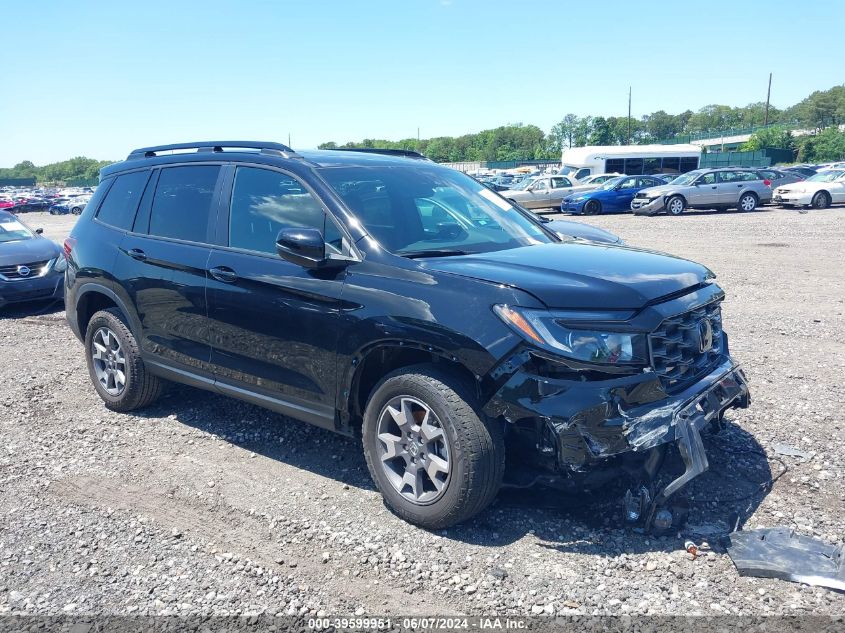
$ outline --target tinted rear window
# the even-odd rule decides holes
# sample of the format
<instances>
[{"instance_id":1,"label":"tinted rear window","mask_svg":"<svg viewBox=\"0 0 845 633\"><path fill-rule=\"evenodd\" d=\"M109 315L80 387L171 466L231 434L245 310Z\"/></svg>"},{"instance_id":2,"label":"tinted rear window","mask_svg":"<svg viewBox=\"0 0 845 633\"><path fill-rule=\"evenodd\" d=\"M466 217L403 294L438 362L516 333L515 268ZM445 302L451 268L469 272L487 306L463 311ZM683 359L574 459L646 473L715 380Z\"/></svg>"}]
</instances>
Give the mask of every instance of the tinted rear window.
<instances>
[{"instance_id":1,"label":"tinted rear window","mask_svg":"<svg viewBox=\"0 0 845 633\"><path fill-rule=\"evenodd\" d=\"M207 232L209 221L209 214L220 166L188 166L168 168L161 171L152 205L149 231L150 235L199 242L207 242Z\"/></svg>"},{"instance_id":2,"label":"tinted rear window","mask_svg":"<svg viewBox=\"0 0 845 633\"><path fill-rule=\"evenodd\" d=\"M129 230L133 223L136 211L148 179L150 172L145 170L121 175L117 177L114 183L109 190L97 215L98 220L115 227Z\"/></svg>"}]
</instances>

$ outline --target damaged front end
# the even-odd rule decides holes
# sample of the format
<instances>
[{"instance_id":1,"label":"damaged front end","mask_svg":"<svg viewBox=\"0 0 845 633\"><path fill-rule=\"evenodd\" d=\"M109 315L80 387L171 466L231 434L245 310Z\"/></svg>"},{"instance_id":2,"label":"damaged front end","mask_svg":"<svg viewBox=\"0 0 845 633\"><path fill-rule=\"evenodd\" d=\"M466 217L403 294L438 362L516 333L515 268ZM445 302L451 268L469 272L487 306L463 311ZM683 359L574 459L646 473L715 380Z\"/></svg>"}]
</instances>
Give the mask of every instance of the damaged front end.
<instances>
[{"instance_id":1,"label":"damaged front end","mask_svg":"<svg viewBox=\"0 0 845 633\"><path fill-rule=\"evenodd\" d=\"M533 457L528 461L542 473L534 479L553 486L559 481L578 481L585 487L596 487L625 475L632 481L624 500L626 518L646 528L669 529L673 516L666 508L671 497L709 467L700 432L709 425L717 428L726 409L748 407L750 399L747 381L740 367L729 357L727 335L721 330L721 292L716 285L708 285L684 296L649 307L611 327L647 333L648 362L641 367L633 364L612 366L576 361L527 346L517 350L489 376L499 388L485 406L485 414L506 420L515 445L523 451L533 448ZM684 464L684 473L657 489L656 484L667 448L674 444ZM590 323L591 328L609 325Z\"/></svg>"}]
</instances>

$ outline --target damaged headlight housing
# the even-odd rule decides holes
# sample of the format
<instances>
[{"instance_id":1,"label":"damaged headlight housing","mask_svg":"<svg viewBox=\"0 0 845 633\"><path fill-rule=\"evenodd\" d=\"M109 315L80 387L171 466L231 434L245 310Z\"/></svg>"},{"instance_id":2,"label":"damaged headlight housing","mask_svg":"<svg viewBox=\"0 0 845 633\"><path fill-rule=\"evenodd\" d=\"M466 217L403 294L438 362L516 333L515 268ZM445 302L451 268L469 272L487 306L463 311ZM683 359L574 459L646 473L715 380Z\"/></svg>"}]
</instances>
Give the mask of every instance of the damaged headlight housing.
<instances>
[{"instance_id":1,"label":"damaged headlight housing","mask_svg":"<svg viewBox=\"0 0 845 633\"><path fill-rule=\"evenodd\" d=\"M620 332L596 330L585 324L585 329L573 326L571 313L564 314L551 311L503 305L494 305L493 310L503 321L527 340L548 351L582 362L612 365L646 365L648 361L648 348L646 334L634 332Z\"/></svg>"}]
</instances>

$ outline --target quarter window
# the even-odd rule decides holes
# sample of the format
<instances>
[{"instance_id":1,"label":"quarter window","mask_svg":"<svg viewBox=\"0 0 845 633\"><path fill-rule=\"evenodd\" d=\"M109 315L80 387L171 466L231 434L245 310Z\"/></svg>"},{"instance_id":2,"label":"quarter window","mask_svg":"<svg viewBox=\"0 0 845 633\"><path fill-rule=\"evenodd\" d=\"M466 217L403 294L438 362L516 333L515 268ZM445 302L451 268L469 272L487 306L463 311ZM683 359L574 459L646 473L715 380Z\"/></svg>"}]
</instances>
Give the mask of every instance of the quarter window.
<instances>
[{"instance_id":1,"label":"quarter window","mask_svg":"<svg viewBox=\"0 0 845 633\"><path fill-rule=\"evenodd\" d=\"M133 223L135 215L150 173L149 171L145 170L121 175L117 177L114 183L108 191L96 217L101 221L119 229L129 230Z\"/></svg>"},{"instance_id":2,"label":"quarter window","mask_svg":"<svg viewBox=\"0 0 845 633\"><path fill-rule=\"evenodd\" d=\"M219 166L183 166L164 169L161 171L152 205L149 231L150 235L197 242L206 242L212 200L220 168Z\"/></svg>"},{"instance_id":3,"label":"quarter window","mask_svg":"<svg viewBox=\"0 0 845 633\"><path fill-rule=\"evenodd\" d=\"M339 248L341 241L340 231L329 222L328 226L331 230L325 233L326 215L320 203L298 181L287 175L266 169L247 167L238 167L232 194L229 227L229 246L270 254L276 254L275 242L281 228L299 227L320 229L329 245Z\"/></svg>"}]
</instances>

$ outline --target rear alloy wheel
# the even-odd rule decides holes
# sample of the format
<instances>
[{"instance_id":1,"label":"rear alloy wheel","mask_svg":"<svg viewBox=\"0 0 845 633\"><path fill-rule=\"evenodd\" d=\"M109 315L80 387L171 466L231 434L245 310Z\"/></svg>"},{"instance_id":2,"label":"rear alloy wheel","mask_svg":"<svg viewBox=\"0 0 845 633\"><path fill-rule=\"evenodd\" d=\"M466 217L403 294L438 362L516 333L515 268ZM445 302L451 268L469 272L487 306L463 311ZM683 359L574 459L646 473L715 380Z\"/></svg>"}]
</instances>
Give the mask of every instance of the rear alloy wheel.
<instances>
[{"instance_id":1,"label":"rear alloy wheel","mask_svg":"<svg viewBox=\"0 0 845 633\"><path fill-rule=\"evenodd\" d=\"M90 377L95 389L108 408L115 411L129 411L145 407L153 403L162 394L163 382L157 377L148 372L140 355L136 340L126 324L120 311L113 308L95 313L89 322L85 336L86 359Z\"/></svg>"},{"instance_id":2,"label":"rear alloy wheel","mask_svg":"<svg viewBox=\"0 0 845 633\"><path fill-rule=\"evenodd\" d=\"M815 209L825 209L829 207L831 203L830 195L826 192L822 191L815 194L812 200L812 207Z\"/></svg>"},{"instance_id":3,"label":"rear alloy wheel","mask_svg":"<svg viewBox=\"0 0 845 633\"><path fill-rule=\"evenodd\" d=\"M602 206L599 200L590 199L586 203L584 209L585 213L591 215L596 215L601 213Z\"/></svg>"},{"instance_id":4,"label":"rear alloy wheel","mask_svg":"<svg viewBox=\"0 0 845 633\"><path fill-rule=\"evenodd\" d=\"M504 470L504 443L500 423L488 420L475 410L472 386L433 365L416 365L390 374L374 389L364 413L363 446L369 471L389 508L405 520L428 529L446 528L472 517L490 504L499 490Z\"/></svg>"},{"instance_id":5,"label":"rear alloy wheel","mask_svg":"<svg viewBox=\"0 0 845 633\"><path fill-rule=\"evenodd\" d=\"M71 209L71 213L75 215L80 215L81 213L81 208L79 207L74 207Z\"/></svg>"},{"instance_id":6,"label":"rear alloy wheel","mask_svg":"<svg viewBox=\"0 0 845 633\"><path fill-rule=\"evenodd\" d=\"M669 214L677 216L682 214L684 212L686 205L684 199L679 196L672 196L666 203L666 209Z\"/></svg>"},{"instance_id":7,"label":"rear alloy wheel","mask_svg":"<svg viewBox=\"0 0 845 633\"><path fill-rule=\"evenodd\" d=\"M747 212L754 211L758 204L758 199L756 195L752 193L746 193L741 196L738 203L738 207L740 211Z\"/></svg>"}]
</instances>

